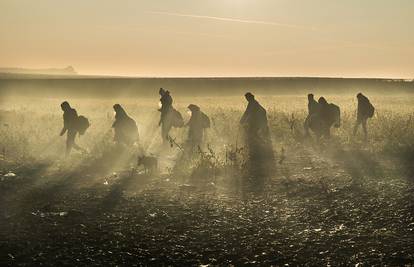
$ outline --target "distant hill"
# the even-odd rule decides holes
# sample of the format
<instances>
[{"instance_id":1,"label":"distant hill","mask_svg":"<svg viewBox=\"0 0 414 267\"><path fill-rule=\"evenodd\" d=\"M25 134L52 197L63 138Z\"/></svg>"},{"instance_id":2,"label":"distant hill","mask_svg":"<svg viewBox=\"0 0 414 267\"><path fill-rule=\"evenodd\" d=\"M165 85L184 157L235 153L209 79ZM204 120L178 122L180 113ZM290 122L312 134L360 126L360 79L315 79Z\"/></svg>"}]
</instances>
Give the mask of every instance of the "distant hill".
<instances>
[{"instance_id":1,"label":"distant hill","mask_svg":"<svg viewBox=\"0 0 414 267\"><path fill-rule=\"evenodd\" d=\"M0 68L0 74L2 74L2 76L9 75L18 74L18 75L22 74L29 75L77 75L77 73L73 67L72 66L68 66L64 68L57 68L37 69L16 68Z\"/></svg>"}]
</instances>

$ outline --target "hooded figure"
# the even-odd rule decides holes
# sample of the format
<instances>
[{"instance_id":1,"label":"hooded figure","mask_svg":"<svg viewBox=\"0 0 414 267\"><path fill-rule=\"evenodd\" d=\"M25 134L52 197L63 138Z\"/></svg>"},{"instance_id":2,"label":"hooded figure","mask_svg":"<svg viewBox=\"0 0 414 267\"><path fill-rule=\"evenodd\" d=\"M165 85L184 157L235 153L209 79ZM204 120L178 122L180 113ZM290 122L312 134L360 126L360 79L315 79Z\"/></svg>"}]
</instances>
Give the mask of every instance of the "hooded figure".
<instances>
[{"instance_id":1,"label":"hooded figure","mask_svg":"<svg viewBox=\"0 0 414 267\"><path fill-rule=\"evenodd\" d=\"M193 148L201 145L203 141L204 129L210 127L210 120L208 116L200 110L200 109L197 105L191 104L187 107L191 112L191 117L187 124L185 125L189 127L188 143L191 145L192 149Z\"/></svg>"},{"instance_id":2,"label":"hooded figure","mask_svg":"<svg viewBox=\"0 0 414 267\"><path fill-rule=\"evenodd\" d=\"M320 97L318 100L319 110L318 112L323 121L325 122L326 126L330 128L329 124L330 116L330 112L329 105L325 98L324 97Z\"/></svg>"},{"instance_id":3,"label":"hooded figure","mask_svg":"<svg viewBox=\"0 0 414 267\"><path fill-rule=\"evenodd\" d=\"M370 102L368 98L361 93L358 93L357 96L358 103L357 110L357 119L354 127L353 134L356 135L358 129L361 124L364 132L364 136L366 140L367 137L367 119L373 117L375 109L373 105Z\"/></svg>"},{"instance_id":4,"label":"hooded figure","mask_svg":"<svg viewBox=\"0 0 414 267\"><path fill-rule=\"evenodd\" d=\"M133 145L139 138L138 129L135 121L130 117L128 115L120 104L114 104L113 108L115 112L115 120L112 126L114 129L114 141L119 144L122 144L128 146Z\"/></svg>"},{"instance_id":5,"label":"hooded figure","mask_svg":"<svg viewBox=\"0 0 414 267\"><path fill-rule=\"evenodd\" d=\"M268 138L269 132L266 110L255 100L254 95L249 92L244 95L248 103L247 107L240 121L240 123L244 128L249 138Z\"/></svg>"},{"instance_id":6,"label":"hooded figure","mask_svg":"<svg viewBox=\"0 0 414 267\"><path fill-rule=\"evenodd\" d=\"M307 125L309 124L309 120L310 118L313 114L317 114L319 111L319 103L314 99L314 95L312 94L308 94L308 114L306 118L304 123L305 133L308 137L309 135L309 131Z\"/></svg>"},{"instance_id":7,"label":"hooded figure","mask_svg":"<svg viewBox=\"0 0 414 267\"><path fill-rule=\"evenodd\" d=\"M244 95L248 103L247 107L240 121L243 131L244 129L245 144L248 151L248 169L252 177L256 177L257 185L262 186L264 182L264 178L268 175L269 170L273 167L274 159L273 149L269 130L266 110L255 100L254 95L248 92Z\"/></svg>"},{"instance_id":8,"label":"hooded figure","mask_svg":"<svg viewBox=\"0 0 414 267\"><path fill-rule=\"evenodd\" d=\"M78 134L78 115L76 110L72 108L68 102L64 101L65 102L61 103L61 108L64 113L63 114L63 122L64 124L59 136L63 136L67 131L66 146L66 156L68 156L73 148L77 150L82 150L75 142L76 135Z\"/></svg>"}]
</instances>

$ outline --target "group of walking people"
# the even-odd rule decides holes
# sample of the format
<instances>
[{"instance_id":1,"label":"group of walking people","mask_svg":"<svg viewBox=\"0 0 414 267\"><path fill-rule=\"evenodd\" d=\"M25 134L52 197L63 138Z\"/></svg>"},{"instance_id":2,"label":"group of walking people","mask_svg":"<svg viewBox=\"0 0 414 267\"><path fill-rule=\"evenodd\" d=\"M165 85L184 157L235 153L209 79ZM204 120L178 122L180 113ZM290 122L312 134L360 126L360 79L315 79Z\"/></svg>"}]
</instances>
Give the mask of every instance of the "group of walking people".
<instances>
[{"instance_id":1,"label":"group of walking people","mask_svg":"<svg viewBox=\"0 0 414 267\"><path fill-rule=\"evenodd\" d=\"M318 139L322 137L329 138L330 136L330 130L332 126L338 128L341 126L340 108L336 105L332 103L328 103L324 97L321 97L316 101L313 94L308 94L308 115L304 123L304 127L306 136L309 136L311 130L313 131ZM357 119L353 129L353 136L357 133L359 126L362 125L365 140L367 137L367 120L373 117L375 109L368 98L361 93L357 93Z\"/></svg>"},{"instance_id":2,"label":"group of walking people","mask_svg":"<svg viewBox=\"0 0 414 267\"><path fill-rule=\"evenodd\" d=\"M161 128L161 136L164 143L169 143L172 138L168 135L173 126L177 128L185 127L189 128L188 138L186 143L187 147L192 148L198 147L202 144L204 136L204 130L210 127L210 119L205 113L201 111L200 107L194 104L190 104L188 108L191 113L189 121L185 124L182 115L173 106L173 100L168 90L160 88L159 93L161 97L160 102L161 107L157 110L160 112L160 119L158 124ZM83 151L83 149L75 143L76 136L84 134L90 125L88 119L83 116L79 116L76 110L70 106L69 102L65 101L60 105L63 112L63 127L60 134L62 136L67 132L66 141L66 155L68 156L73 149ZM114 136L114 142L120 146L129 147L139 141L139 134L137 125L134 119L129 116L123 107L119 104L115 104L113 107L115 114L115 119L112 125Z\"/></svg>"},{"instance_id":3,"label":"group of walking people","mask_svg":"<svg viewBox=\"0 0 414 267\"><path fill-rule=\"evenodd\" d=\"M210 119L196 104L190 104L188 108L192 115L186 124L181 114L173 106L173 99L169 91L162 88L159 89L160 98L160 119L158 124L161 128L161 136L164 143L168 143L172 140L169 134L170 130L174 127L178 128L185 127L189 128L186 146L190 150L200 147L203 142L205 129L210 128ZM244 95L248 103L245 111L241 118L240 123L241 129L243 130L244 142L248 150L249 158L258 162L268 162L274 159L267 117L266 109L257 101L252 93L249 92ZM336 105L328 102L323 96L316 101L313 94L308 94L308 115L304 123L305 134L309 137L310 131L314 132L318 139L322 137L329 138L331 127L340 127L340 108ZM72 149L84 150L75 143L76 135L84 135L90 124L86 117L78 115L76 110L66 101L60 105L63 112L63 119L64 125L60 134L61 136L67 133L66 142L66 155L69 155ZM113 108L115 112L115 119L112 125L114 133L114 142L121 146L129 147L139 141L138 127L134 119L130 117L120 104L115 104ZM353 133L356 134L359 127L361 124L363 129L365 138L367 138L367 120L373 116L374 112L374 107L370 102L368 98L361 93L357 93L358 104L357 111L357 119L355 124Z\"/></svg>"},{"instance_id":4,"label":"group of walking people","mask_svg":"<svg viewBox=\"0 0 414 267\"><path fill-rule=\"evenodd\" d=\"M194 104L190 104L187 108L191 112L191 116L188 122L184 124L184 120L180 112L176 110L173 106L173 100L171 96L169 91L162 88L161 87L159 91L160 97L160 104L161 106L159 110L161 114L160 119L158 124L161 128L161 136L164 143L168 143L171 139L169 133L172 127L178 128L185 127L189 127L189 132L187 141L186 145L192 149L201 145L203 140L204 134L204 130L210 127L210 120L208 116L202 111L201 111L200 107Z\"/></svg>"}]
</instances>

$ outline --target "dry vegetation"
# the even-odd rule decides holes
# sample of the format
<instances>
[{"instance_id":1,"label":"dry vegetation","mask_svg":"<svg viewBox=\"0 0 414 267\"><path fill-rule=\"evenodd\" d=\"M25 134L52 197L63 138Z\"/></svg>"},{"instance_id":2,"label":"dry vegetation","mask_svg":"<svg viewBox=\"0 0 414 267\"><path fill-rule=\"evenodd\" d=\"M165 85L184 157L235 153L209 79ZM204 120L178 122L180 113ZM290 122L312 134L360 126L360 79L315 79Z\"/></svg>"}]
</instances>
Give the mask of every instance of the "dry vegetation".
<instances>
[{"instance_id":1,"label":"dry vegetation","mask_svg":"<svg viewBox=\"0 0 414 267\"><path fill-rule=\"evenodd\" d=\"M158 126L157 98L105 100L68 99L81 115L85 115L91 120L91 128L78 140L78 144L88 149L88 153L75 153L68 159L63 159L64 139L58 136L62 124L59 106L61 99L9 99L1 105L0 146L0 263L10 265L22 264L111 265L195 265L208 264L319 265L385 264L394 265L414 264L414 207L413 203L414 153L414 99L413 95L389 96L371 96L371 101L376 107L376 115L369 123L369 140L365 143L360 136L353 138L352 134L356 103L354 96L326 96L328 101L338 104L342 110L342 127L334 130L332 139L319 144L303 137L302 124L306 114L306 95L258 96L258 100L267 108L276 158L276 167L261 193L243 187L244 157L237 124L245 105L243 97L203 98L175 98L175 106L188 118L185 107L190 103L198 104L212 119L212 127L208 130L205 149L190 161L179 162L180 150L175 146L162 149ZM113 102L121 103L138 123L142 145L122 153L113 147L111 130ZM161 173L150 176L134 170L134 159L138 151L159 156ZM179 145L186 139L186 129L174 129L171 134Z\"/></svg>"}]
</instances>

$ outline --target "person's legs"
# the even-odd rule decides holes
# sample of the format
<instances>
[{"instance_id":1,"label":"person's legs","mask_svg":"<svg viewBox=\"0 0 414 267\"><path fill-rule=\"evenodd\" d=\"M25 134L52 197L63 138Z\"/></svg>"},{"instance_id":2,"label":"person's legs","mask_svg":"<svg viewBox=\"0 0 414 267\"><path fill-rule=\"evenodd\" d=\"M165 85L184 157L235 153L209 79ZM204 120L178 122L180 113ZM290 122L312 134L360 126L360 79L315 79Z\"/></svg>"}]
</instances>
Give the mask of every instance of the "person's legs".
<instances>
[{"instance_id":1,"label":"person's legs","mask_svg":"<svg viewBox=\"0 0 414 267\"><path fill-rule=\"evenodd\" d=\"M161 116L160 120L161 124L161 136L164 144L167 143L168 143L168 134L170 130L171 126L170 125L170 116L168 116L168 112L166 110L162 110L161 112Z\"/></svg>"},{"instance_id":2,"label":"person's legs","mask_svg":"<svg viewBox=\"0 0 414 267\"><path fill-rule=\"evenodd\" d=\"M83 151L83 149L74 142L73 144L73 148L76 150L80 150Z\"/></svg>"},{"instance_id":3,"label":"person's legs","mask_svg":"<svg viewBox=\"0 0 414 267\"><path fill-rule=\"evenodd\" d=\"M166 143L167 138L167 134L165 122L162 122L161 127L161 137L164 143Z\"/></svg>"},{"instance_id":4,"label":"person's legs","mask_svg":"<svg viewBox=\"0 0 414 267\"><path fill-rule=\"evenodd\" d=\"M367 119L363 119L362 122L362 126L364 133L364 137L366 141L367 138Z\"/></svg>"},{"instance_id":5,"label":"person's legs","mask_svg":"<svg viewBox=\"0 0 414 267\"><path fill-rule=\"evenodd\" d=\"M361 121L358 117L357 120L354 126L353 133L354 137L356 135L358 128L361 123Z\"/></svg>"},{"instance_id":6,"label":"person's legs","mask_svg":"<svg viewBox=\"0 0 414 267\"><path fill-rule=\"evenodd\" d=\"M330 134L330 127L329 125L325 125L324 128L324 136L326 139L330 139L331 135Z\"/></svg>"},{"instance_id":7,"label":"person's legs","mask_svg":"<svg viewBox=\"0 0 414 267\"><path fill-rule=\"evenodd\" d=\"M311 115L308 115L305 120L304 125L305 136L307 137L310 136L309 130L310 116Z\"/></svg>"},{"instance_id":8,"label":"person's legs","mask_svg":"<svg viewBox=\"0 0 414 267\"><path fill-rule=\"evenodd\" d=\"M85 151L85 150L81 148L81 147L77 145L75 141L77 133L77 131L68 131L67 133L66 150L66 155L67 157L70 153L72 149L83 151Z\"/></svg>"},{"instance_id":9,"label":"person's legs","mask_svg":"<svg viewBox=\"0 0 414 267\"><path fill-rule=\"evenodd\" d=\"M191 138L194 145L194 147L198 149L199 146L201 149L202 144L203 134L203 129L197 129L193 134L193 136Z\"/></svg>"},{"instance_id":10,"label":"person's legs","mask_svg":"<svg viewBox=\"0 0 414 267\"><path fill-rule=\"evenodd\" d=\"M161 126L161 136L163 140L164 143L168 143L168 136L169 132L171 129L171 125L168 121L164 121Z\"/></svg>"},{"instance_id":11,"label":"person's legs","mask_svg":"<svg viewBox=\"0 0 414 267\"><path fill-rule=\"evenodd\" d=\"M70 129L67 133L66 146L66 155L67 157L70 153L72 149L75 145L75 143L76 131L70 131Z\"/></svg>"},{"instance_id":12,"label":"person's legs","mask_svg":"<svg viewBox=\"0 0 414 267\"><path fill-rule=\"evenodd\" d=\"M321 137L326 138L324 139L329 139L330 137L330 125L325 121L320 121L319 128Z\"/></svg>"}]
</instances>

